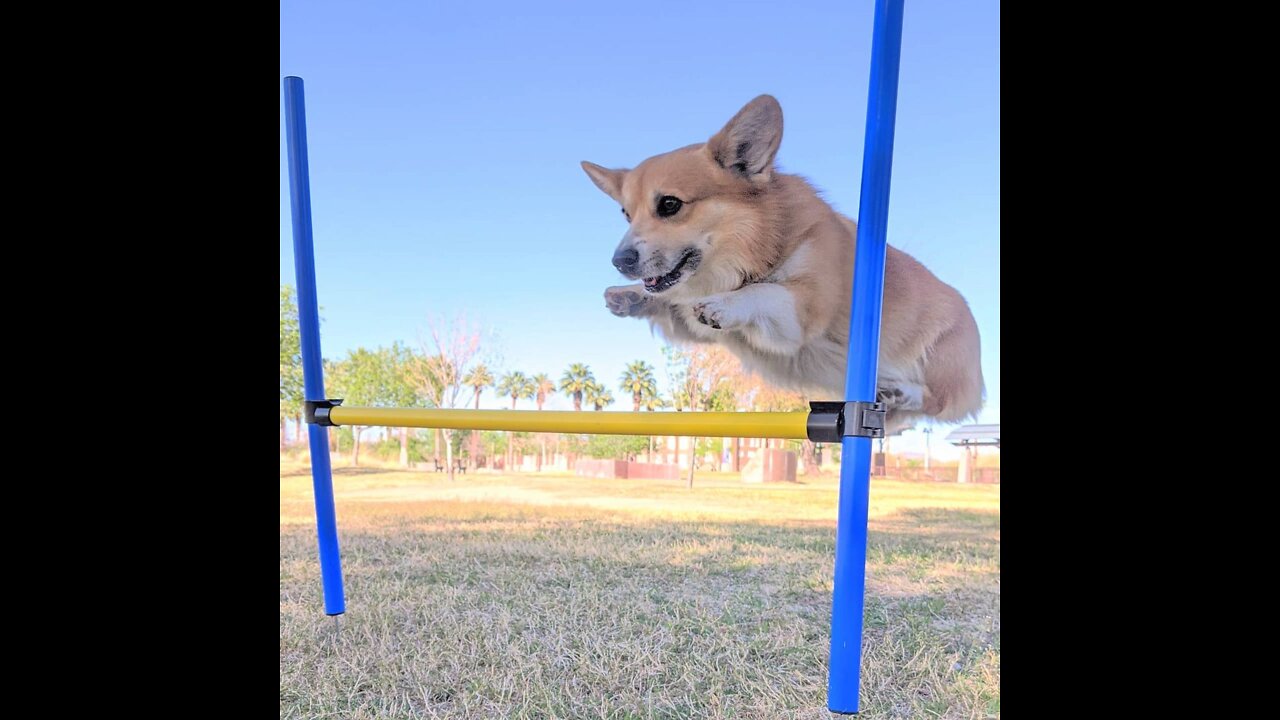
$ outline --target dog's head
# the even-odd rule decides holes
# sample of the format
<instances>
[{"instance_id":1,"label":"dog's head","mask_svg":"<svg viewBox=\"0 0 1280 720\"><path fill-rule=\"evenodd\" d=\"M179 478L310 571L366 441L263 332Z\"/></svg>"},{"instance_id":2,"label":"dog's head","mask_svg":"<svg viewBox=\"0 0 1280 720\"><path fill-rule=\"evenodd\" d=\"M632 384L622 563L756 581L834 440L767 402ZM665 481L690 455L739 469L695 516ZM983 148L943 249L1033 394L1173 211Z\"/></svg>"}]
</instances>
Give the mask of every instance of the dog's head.
<instances>
[{"instance_id":1,"label":"dog's head","mask_svg":"<svg viewBox=\"0 0 1280 720\"><path fill-rule=\"evenodd\" d=\"M769 225L770 206L763 200L774 174L774 161L782 136L782 111L777 99L763 94L744 106L725 126L705 143L689 146L645 160L632 170L609 169L584 161L582 166L595 185L619 203L630 227L615 250L612 261L619 272L631 279L643 279L645 290L652 294L667 294L672 299L738 288L744 277L756 272L759 237Z\"/></svg>"}]
</instances>

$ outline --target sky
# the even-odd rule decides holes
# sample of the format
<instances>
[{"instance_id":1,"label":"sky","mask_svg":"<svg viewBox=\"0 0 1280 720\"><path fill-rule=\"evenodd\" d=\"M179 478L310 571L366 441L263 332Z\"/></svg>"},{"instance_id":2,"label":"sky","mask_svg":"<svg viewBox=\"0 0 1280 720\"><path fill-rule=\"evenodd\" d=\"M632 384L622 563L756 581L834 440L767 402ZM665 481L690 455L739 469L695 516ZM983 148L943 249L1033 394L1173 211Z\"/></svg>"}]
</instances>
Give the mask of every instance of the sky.
<instances>
[{"instance_id":1,"label":"sky","mask_svg":"<svg viewBox=\"0 0 1280 720\"><path fill-rule=\"evenodd\" d=\"M657 4L586 2L385 1L376 3L282 0L280 76L297 75L305 81L316 268L324 357L339 358L355 348L420 342L431 320L466 319L483 330L496 369L560 375L571 362L584 362L623 400L610 409L631 409L616 386L626 362L647 360L667 390L662 343L641 320L613 317L603 305L603 288L625 282L609 262L627 225L615 202L595 188L578 164L584 159L609 167L632 167L647 157L710 138L744 104L762 92L778 97L784 112L784 135L777 159L780 170L806 176L835 208L857 220L873 15L872 0L797 3L721 1ZM999 5L995 0L906 2L887 242L911 254L966 298L979 325L987 400L978 422L999 423L1000 380L999 243ZM280 82L280 283L295 284L282 88ZM923 452L925 435L913 430L889 442L894 452ZM936 426L930 446L935 457L950 456L941 440L952 426ZM481 407L510 407L488 392ZM547 409L570 409L569 400L556 396Z\"/></svg>"}]
</instances>

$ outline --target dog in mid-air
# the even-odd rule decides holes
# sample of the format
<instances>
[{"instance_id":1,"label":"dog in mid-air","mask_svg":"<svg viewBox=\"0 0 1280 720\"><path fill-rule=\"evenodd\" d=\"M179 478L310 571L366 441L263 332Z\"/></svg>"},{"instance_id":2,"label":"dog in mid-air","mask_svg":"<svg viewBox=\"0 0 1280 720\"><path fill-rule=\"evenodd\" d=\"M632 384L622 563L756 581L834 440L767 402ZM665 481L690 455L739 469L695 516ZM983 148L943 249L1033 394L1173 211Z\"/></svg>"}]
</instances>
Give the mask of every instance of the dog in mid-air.
<instances>
[{"instance_id":1,"label":"dog in mid-air","mask_svg":"<svg viewBox=\"0 0 1280 720\"><path fill-rule=\"evenodd\" d=\"M632 169L610 169L585 161L581 166L601 190L619 203L629 226L611 259L618 271L636 283L605 290L606 307L617 316L643 318L672 344L720 343L738 357L744 368L783 388L804 392L817 399L845 400L844 385L856 230L856 224L830 207L803 177L778 172L773 163L782 138L783 118L778 100L766 94L750 101L711 139L647 159ZM886 434L894 434L926 416L945 423L976 417L984 398L977 325L963 297L910 256L890 245L886 256L876 399L886 404Z\"/></svg>"}]
</instances>

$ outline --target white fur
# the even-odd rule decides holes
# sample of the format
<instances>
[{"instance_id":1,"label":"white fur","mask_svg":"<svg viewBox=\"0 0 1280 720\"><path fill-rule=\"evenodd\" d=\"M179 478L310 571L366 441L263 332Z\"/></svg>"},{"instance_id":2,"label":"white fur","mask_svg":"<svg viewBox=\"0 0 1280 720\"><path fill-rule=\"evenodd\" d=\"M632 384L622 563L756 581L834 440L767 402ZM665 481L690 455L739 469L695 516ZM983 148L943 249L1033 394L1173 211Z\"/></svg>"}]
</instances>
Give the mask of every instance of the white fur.
<instances>
[{"instance_id":1,"label":"white fur","mask_svg":"<svg viewBox=\"0 0 1280 720\"><path fill-rule=\"evenodd\" d=\"M754 283L735 291L708 296L690 307L695 319L702 318L714 329L717 325L721 331L738 331L756 350L774 354L792 354L800 348L804 340L802 327L796 312L795 298L786 287L773 283Z\"/></svg>"},{"instance_id":2,"label":"white fur","mask_svg":"<svg viewBox=\"0 0 1280 720\"><path fill-rule=\"evenodd\" d=\"M772 271L767 279L770 282L784 282L807 270L811 259L812 252L807 246L800 246L776 268Z\"/></svg>"}]
</instances>

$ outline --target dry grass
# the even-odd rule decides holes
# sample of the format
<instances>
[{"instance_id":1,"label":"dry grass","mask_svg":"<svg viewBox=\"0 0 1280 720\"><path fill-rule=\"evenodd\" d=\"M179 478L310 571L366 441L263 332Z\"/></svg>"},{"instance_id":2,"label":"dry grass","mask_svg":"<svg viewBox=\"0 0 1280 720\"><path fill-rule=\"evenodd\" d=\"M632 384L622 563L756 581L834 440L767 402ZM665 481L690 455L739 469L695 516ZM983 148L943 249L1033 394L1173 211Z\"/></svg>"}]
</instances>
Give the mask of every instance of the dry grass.
<instances>
[{"instance_id":1,"label":"dry grass","mask_svg":"<svg viewBox=\"0 0 1280 720\"><path fill-rule=\"evenodd\" d=\"M281 472L281 718L830 718L825 706L836 487L832 480L786 487L744 485L728 475L699 479L693 492L671 481L610 481L561 476L461 476L453 484L437 474L337 469L335 480L348 605L339 629L323 614L308 469L286 462ZM984 718L999 717L999 486L922 484L873 481L861 716L869 718Z\"/></svg>"}]
</instances>

